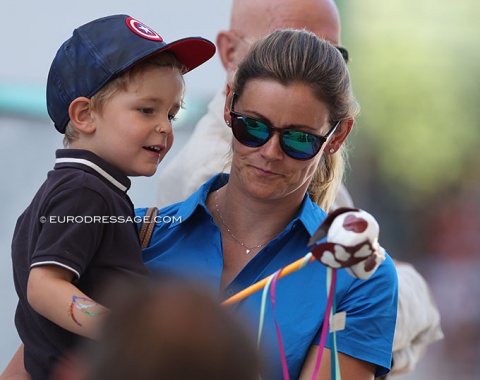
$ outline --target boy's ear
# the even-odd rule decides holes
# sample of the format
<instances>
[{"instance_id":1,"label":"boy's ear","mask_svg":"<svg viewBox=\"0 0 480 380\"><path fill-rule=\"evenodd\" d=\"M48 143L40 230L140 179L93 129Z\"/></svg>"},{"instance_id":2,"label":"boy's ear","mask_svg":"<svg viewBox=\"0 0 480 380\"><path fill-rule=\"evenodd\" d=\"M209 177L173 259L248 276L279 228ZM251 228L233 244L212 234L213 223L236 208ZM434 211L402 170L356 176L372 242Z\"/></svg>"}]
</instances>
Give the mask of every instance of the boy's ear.
<instances>
[{"instance_id":1,"label":"boy's ear","mask_svg":"<svg viewBox=\"0 0 480 380\"><path fill-rule=\"evenodd\" d=\"M96 126L94 122L94 118L92 114L91 104L91 100L85 97L78 97L72 101L69 107L69 116L71 121L75 126L77 130L83 133L88 134L95 132Z\"/></svg>"}]
</instances>

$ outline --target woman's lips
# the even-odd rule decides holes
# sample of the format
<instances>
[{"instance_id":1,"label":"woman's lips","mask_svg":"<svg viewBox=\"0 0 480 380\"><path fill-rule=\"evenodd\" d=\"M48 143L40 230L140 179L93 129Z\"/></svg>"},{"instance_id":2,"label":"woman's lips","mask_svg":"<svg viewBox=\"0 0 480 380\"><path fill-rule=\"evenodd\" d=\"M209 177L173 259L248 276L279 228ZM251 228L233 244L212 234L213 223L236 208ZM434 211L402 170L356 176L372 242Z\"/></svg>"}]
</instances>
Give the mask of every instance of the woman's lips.
<instances>
[{"instance_id":1,"label":"woman's lips","mask_svg":"<svg viewBox=\"0 0 480 380\"><path fill-rule=\"evenodd\" d=\"M265 169L258 167L254 167L254 168L258 175L265 177L271 177L278 176L281 174L274 172L273 172L267 169Z\"/></svg>"}]
</instances>

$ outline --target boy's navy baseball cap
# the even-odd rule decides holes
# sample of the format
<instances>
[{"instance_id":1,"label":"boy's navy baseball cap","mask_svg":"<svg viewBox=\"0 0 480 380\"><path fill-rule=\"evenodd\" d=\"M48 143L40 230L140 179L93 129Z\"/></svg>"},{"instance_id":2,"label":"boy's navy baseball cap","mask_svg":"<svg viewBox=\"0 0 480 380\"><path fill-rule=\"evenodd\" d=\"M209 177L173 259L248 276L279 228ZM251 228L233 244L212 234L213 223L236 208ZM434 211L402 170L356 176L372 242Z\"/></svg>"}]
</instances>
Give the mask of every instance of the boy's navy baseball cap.
<instances>
[{"instance_id":1,"label":"boy's navy baseball cap","mask_svg":"<svg viewBox=\"0 0 480 380\"><path fill-rule=\"evenodd\" d=\"M69 120L68 110L71 102L75 99L82 96L90 98L115 76L125 71L143 59L164 51L169 51L175 54L176 58L190 71L210 59L215 53L215 45L209 40L199 37L190 37L167 43L152 29L141 22L127 15L114 15L92 21L74 30L72 37L62 44L53 61L48 75L46 95L48 112L58 132L64 133Z\"/></svg>"}]
</instances>

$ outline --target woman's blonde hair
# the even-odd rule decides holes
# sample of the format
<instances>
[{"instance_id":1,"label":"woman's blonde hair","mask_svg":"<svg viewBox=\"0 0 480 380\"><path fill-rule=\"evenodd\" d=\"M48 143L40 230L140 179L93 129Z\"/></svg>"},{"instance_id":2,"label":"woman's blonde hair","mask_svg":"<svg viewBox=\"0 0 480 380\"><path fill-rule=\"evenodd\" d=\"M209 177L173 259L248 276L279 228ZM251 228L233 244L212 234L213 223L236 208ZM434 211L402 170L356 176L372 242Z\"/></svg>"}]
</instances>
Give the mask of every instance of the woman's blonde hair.
<instances>
[{"instance_id":1,"label":"woman's blonde hair","mask_svg":"<svg viewBox=\"0 0 480 380\"><path fill-rule=\"evenodd\" d=\"M94 110L101 112L104 106L111 97L121 91L126 90L129 84L136 78L144 72L147 67L169 67L180 71L182 75L186 72L186 67L181 63L178 60L173 53L167 51L150 57L138 63L128 70L115 77L115 78L105 84L98 92L91 97L91 105ZM78 138L79 134L72 122L70 120L67 125L63 141L63 145L67 147Z\"/></svg>"},{"instance_id":2,"label":"woman's blonde hair","mask_svg":"<svg viewBox=\"0 0 480 380\"><path fill-rule=\"evenodd\" d=\"M329 114L329 121L331 125L337 121L356 117L359 111L359 106L353 95L348 69L340 52L330 43L305 30L286 29L276 31L255 42L238 66L233 83L233 90L240 97L247 82L254 79L266 79L278 81L284 85L295 83L303 83L309 86L317 98L328 106ZM346 158L346 152L343 146L334 154L323 154L318 167L309 186L308 191L312 200L328 211L343 180Z\"/></svg>"}]
</instances>

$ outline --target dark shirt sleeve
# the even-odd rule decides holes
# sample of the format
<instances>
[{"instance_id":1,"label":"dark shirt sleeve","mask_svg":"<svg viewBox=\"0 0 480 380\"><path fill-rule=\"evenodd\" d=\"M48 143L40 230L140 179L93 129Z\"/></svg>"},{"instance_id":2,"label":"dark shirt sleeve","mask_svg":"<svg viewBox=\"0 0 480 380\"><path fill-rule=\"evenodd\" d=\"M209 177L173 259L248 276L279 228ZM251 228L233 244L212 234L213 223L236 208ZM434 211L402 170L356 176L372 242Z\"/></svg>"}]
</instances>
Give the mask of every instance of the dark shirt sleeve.
<instances>
[{"instance_id":1,"label":"dark shirt sleeve","mask_svg":"<svg viewBox=\"0 0 480 380\"><path fill-rule=\"evenodd\" d=\"M109 207L104 198L97 192L88 188L79 187L74 189L65 189L55 194L46 202L41 217L44 222L42 226L32 258L31 266L46 265L58 265L74 272L79 278L100 246L106 225L99 220L109 216Z\"/></svg>"}]
</instances>

